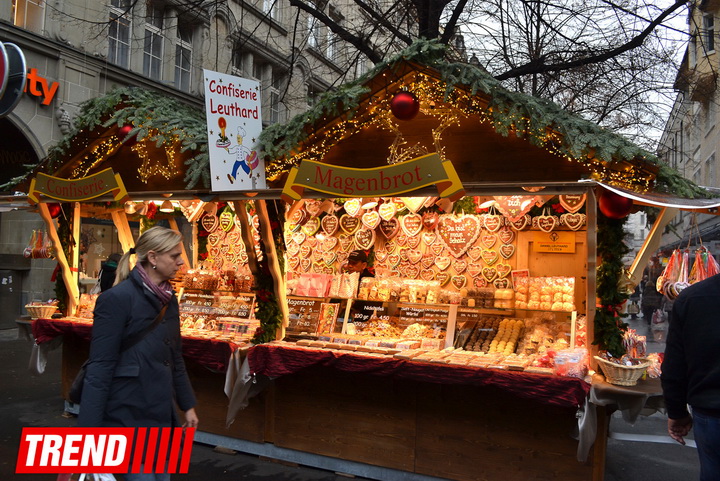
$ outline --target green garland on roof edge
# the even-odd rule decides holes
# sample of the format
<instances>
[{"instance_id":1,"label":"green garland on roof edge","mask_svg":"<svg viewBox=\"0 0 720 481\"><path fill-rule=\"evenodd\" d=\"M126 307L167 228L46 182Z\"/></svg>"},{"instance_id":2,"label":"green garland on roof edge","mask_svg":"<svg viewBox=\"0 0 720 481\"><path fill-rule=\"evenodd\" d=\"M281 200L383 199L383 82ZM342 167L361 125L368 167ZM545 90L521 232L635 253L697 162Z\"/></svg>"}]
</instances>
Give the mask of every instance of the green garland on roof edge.
<instances>
[{"instance_id":1,"label":"green garland on roof edge","mask_svg":"<svg viewBox=\"0 0 720 481\"><path fill-rule=\"evenodd\" d=\"M623 334L627 329L628 325L621 320L621 306L628 298L629 294L619 287L624 277L622 258L629 250L624 241L625 234L624 227L625 219L611 219L598 212L597 219L597 252L599 260L599 264L597 268L596 291L600 304L596 309L594 324L594 341L600 348L609 351L614 357L620 357L626 352L623 343Z\"/></svg>"}]
</instances>

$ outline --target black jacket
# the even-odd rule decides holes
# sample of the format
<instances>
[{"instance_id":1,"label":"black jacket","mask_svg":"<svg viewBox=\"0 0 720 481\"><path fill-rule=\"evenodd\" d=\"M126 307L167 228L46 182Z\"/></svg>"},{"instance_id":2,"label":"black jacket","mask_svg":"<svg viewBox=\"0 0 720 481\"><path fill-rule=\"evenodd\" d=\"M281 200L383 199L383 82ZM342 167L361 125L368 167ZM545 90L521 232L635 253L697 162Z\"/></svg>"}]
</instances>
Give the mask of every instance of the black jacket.
<instances>
[{"instance_id":1,"label":"black jacket","mask_svg":"<svg viewBox=\"0 0 720 481\"><path fill-rule=\"evenodd\" d=\"M78 425L85 427L107 426L118 427L142 427L179 426L175 403L183 412L195 406L196 400L189 381L182 356L178 304L177 299L173 296L162 321L138 343L121 354L120 347L122 340L140 331L154 321L162 306L158 298L142 282L137 270L133 270L127 279L98 297L95 308L89 362L87 366Z\"/></svg>"},{"instance_id":2,"label":"black jacket","mask_svg":"<svg viewBox=\"0 0 720 481\"><path fill-rule=\"evenodd\" d=\"M668 415L672 419L678 419L688 415L687 404L694 408L720 412L720 274L684 289L674 303L667 339L661 379Z\"/></svg>"}]
</instances>

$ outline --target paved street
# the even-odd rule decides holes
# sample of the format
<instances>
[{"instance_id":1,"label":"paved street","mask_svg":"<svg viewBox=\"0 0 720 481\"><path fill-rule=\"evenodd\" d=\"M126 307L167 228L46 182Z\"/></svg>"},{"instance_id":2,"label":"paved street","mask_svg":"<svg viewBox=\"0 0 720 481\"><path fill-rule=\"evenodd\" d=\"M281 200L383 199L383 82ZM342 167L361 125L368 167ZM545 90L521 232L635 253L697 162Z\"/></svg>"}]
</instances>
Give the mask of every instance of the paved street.
<instances>
[{"instance_id":1,"label":"paved street","mask_svg":"<svg viewBox=\"0 0 720 481\"><path fill-rule=\"evenodd\" d=\"M27 365L32 345L26 340L17 340L17 329L0 331L0 420L0 479L4 481L55 481L55 475L15 475L14 469L20 432L23 426L74 426L75 420L63 417L63 404L60 394L60 349L51 352L45 374L37 377L29 374ZM624 441L609 439L605 481L631 481L643 479L666 481L697 479L699 470L695 450L675 444L664 444ZM195 444L189 475L176 475L173 479L191 481L238 481L247 480L270 481L339 481L349 479L331 472L300 466L290 466L249 455L218 453L209 446ZM611 420L611 432L665 435L666 418L659 414L641 418L634 426L627 425L616 413ZM662 351L664 345L659 342L649 342L651 351ZM631 324L641 332L647 329L640 320ZM538 475L538 479L549 479L546 472Z\"/></svg>"}]
</instances>

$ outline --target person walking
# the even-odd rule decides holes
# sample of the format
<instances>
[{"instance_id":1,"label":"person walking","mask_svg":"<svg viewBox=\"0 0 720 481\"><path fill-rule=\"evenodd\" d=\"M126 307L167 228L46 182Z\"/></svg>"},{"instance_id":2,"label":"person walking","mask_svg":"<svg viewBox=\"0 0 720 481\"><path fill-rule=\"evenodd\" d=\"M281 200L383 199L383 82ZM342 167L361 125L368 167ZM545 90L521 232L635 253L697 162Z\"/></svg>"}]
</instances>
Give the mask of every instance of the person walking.
<instances>
[{"instance_id":1,"label":"person walking","mask_svg":"<svg viewBox=\"0 0 720 481\"><path fill-rule=\"evenodd\" d=\"M106 261L101 264L101 269L99 279L100 291L103 292L111 288L115 283L117 266L122 256L118 253L114 253L107 257Z\"/></svg>"},{"instance_id":2,"label":"person walking","mask_svg":"<svg viewBox=\"0 0 720 481\"><path fill-rule=\"evenodd\" d=\"M96 302L89 359L87 365L78 420L81 427L180 427L175 404L184 412L184 426L198 427L198 418L195 411L196 399L190 383L182 356L178 302L169 282L184 263L181 254L182 235L177 232L163 227L153 227L141 235L135 247L124 254L118 264L115 286L100 295ZM127 481L168 481L171 475L164 473L132 473L124 476ZM136 254L137 264L130 271L130 258ZM124 349L130 339L136 342Z\"/></svg>"},{"instance_id":3,"label":"person walking","mask_svg":"<svg viewBox=\"0 0 720 481\"><path fill-rule=\"evenodd\" d=\"M663 295L657 290L656 286L658 277L662 274L662 267L657 256L652 256L648 264L643 273L643 277L644 287L642 292L641 305L641 309L644 319L649 326L652 322L653 314L656 310L661 308Z\"/></svg>"},{"instance_id":4,"label":"person walking","mask_svg":"<svg viewBox=\"0 0 720 481\"><path fill-rule=\"evenodd\" d=\"M720 324L716 318L720 305L720 275L715 275L683 290L674 302L672 310L672 321L669 326L662 368L661 382L668 416L668 434L680 444L685 444L684 438L693 427L701 471L700 481L715 481L720 479L720 350L717 345L720 340ZM687 410L690 405L691 413Z\"/></svg>"}]
</instances>

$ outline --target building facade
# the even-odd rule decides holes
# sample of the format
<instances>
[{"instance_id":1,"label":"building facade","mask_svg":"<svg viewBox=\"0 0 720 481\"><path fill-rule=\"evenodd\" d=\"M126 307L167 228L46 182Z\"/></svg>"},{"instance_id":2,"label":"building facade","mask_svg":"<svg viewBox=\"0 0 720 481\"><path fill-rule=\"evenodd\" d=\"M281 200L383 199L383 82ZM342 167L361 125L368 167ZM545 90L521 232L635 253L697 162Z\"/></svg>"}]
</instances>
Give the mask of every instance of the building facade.
<instances>
[{"instance_id":1,"label":"building facade","mask_svg":"<svg viewBox=\"0 0 720 481\"><path fill-rule=\"evenodd\" d=\"M0 3L0 42L16 44L26 56L28 75L26 90L15 110L0 120L0 185L22 173L24 164L36 163L69 131L80 104L119 86L136 86L156 91L201 108L204 104L203 68L258 80L262 90L262 113L264 126L280 122L306 110L321 93L365 73L372 65L362 54L349 48L335 33L305 12L290 6L289 0L270 0L190 2L179 0L106 0L100 3L81 0L5 0ZM15 304L54 297L52 277L56 264L52 259L32 259L30 269L19 269L14 262L28 244L33 230L43 230L40 216L30 211L6 205L0 215L0 298L9 273L15 276L13 287L17 300L8 316L16 316ZM322 13L350 31L361 31L373 22L349 0L312 3ZM11 320L0 320L0 328L15 327ZM373 39L384 39L382 30L376 30ZM379 46L384 52L393 47ZM2 255L10 259L3 265Z\"/></svg>"}]
</instances>

